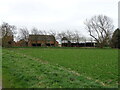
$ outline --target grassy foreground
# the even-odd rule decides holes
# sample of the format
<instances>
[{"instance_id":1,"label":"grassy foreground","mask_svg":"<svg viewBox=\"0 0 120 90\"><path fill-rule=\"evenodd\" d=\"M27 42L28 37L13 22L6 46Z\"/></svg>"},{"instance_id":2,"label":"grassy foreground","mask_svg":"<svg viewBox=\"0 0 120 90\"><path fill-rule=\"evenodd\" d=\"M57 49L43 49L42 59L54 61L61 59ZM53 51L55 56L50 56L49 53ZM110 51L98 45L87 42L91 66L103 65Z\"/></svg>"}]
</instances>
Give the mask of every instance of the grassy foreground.
<instances>
[{"instance_id":1,"label":"grassy foreground","mask_svg":"<svg viewBox=\"0 0 120 90\"><path fill-rule=\"evenodd\" d=\"M44 48L19 48L15 49L11 48L13 49L3 49L3 83L4 87L13 87L18 88L22 87L31 88L40 88L44 87L51 88L81 88L86 87L84 88L97 87L109 87L109 88L113 87L117 87L118 69L118 51L114 49L68 49L64 49Z\"/></svg>"}]
</instances>

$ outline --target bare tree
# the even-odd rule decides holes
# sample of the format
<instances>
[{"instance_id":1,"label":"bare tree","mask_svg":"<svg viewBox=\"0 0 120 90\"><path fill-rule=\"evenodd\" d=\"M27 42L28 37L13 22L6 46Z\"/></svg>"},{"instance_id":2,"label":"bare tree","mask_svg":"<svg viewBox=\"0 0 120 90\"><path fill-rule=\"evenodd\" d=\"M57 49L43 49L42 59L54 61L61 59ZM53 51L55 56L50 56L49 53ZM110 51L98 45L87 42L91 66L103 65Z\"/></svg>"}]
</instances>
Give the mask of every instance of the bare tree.
<instances>
[{"instance_id":1,"label":"bare tree","mask_svg":"<svg viewBox=\"0 0 120 90\"><path fill-rule=\"evenodd\" d=\"M73 32L72 32L68 30L64 33L67 33L65 34L66 38L70 41L72 41L73 36L74 38Z\"/></svg>"},{"instance_id":2,"label":"bare tree","mask_svg":"<svg viewBox=\"0 0 120 90\"><path fill-rule=\"evenodd\" d=\"M39 33L40 35L44 35L44 31L43 30L39 30Z\"/></svg>"},{"instance_id":3,"label":"bare tree","mask_svg":"<svg viewBox=\"0 0 120 90\"><path fill-rule=\"evenodd\" d=\"M26 27L24 28L20 28L20 38L26 41L28 41L29 36L29 32L27 28Z\"/></svg>"},{"instance_id":4,"label":"bare tree","mask_svg":"<svg viewBox=\"0 0 120 90\"><path fill-rule=\"evenodd\" d=\"M2 32L2 37L7 36L14 36L12 35L16 34L16 30L15 32L16 28L14 25L9 25L8 23L4 22L3 23L0 27L0 31Z\"/></svg>"},{"instance_id":5,"label":"bare tree","mask_svg":"<svg viewBox=\"0 0 120 90\"><path fill-rule=\"evenodd\" d=\"M39 30L38 29L34 27L33 29L32 27L31 34L35 35L39 35Z\"/></svg>"},{"instance_id":6,"label":"bare tree","mask_svg":"<svg viewBox=\"0 0 120 90\"><path fill-rule=\"evenodd\" d=\"M75 31L70 31L68 30L64 33L66 33L66 37L68 40L69 41L68 46L71 46L72 41L73 42L77 42L78 43L77 40L79 36L78 37L78 33L75 33L78 31L73 32ZM78 45L79 44L77 44L77 45Z\"/></svg>"},{"instance_id":7,"label":"bare tree","mask_svg":"<svg viewBox=\"0 0 120 90\"><path fill-rule=\"evenodd\" d=\"M74 38L76 43L79 43L80 39L80 33L78 31L74 31L73 35L74 33Z\"/></svg>"},{"instance_id":8,"label":"bare tree","mask_svg":"<svg viewBox=\"0 0 120 90\"><path fill-rule=\"evenodd\" d=\"M11 47L13 43L16 32L16 27L13 25L9 25L8 23L4 22L3 22L1 26L0 24L0 32L2 33L0 37L2 40L2 46L5 47Z\"/></svg>"},{"instance_id":9,"label":"bare tree","mask_svg":"<svg viewBox=\"0 0 120 90\"><path fill-rule=\"evenodd\" d=\"M51 36L52 34L55 38L57 34L56 31L51 30L48 32Z\"/></svg>"},{"instance_id":10,"label":"bare tree","mask_svg":"<svg viewBox=\"0 0 120 90\"><path fill-rule=\"evenodd\" d=\"M102 48L107 44L108 44L109 39L111 35L111 33L113 29L114 26L113 25L111 18L108 17L103 15L97 15L99 16L95 16L90 19L91 20L86 20L85 25L86 25L86 29L87 29L91 37L93 37L97 42L99 47Z\"/></svg>"},{"instance_id":11,"label":"bare tree","mask_svg":"<svg viewBox=\"0 0 120 90\"><path fill-rule=\"evenodd\" d=\"M48 35L47 31L43 30L43 34L46 35Z\"/></svg>"},{"instance_id":12,"label":"bare tree","mask_svg":"<svg viewBox=\"0 0 120 90\"><path fill-rule=\"evenodd\" d=\"M62 44L62 38L67 36L66 35L66 34L63 30L62 32L58 32L57 35L57 37L60 41Z\"/></svg>"},{"instance_id":13,"label":"bare tree","mask_svg":"<svg viewBox=\"0 0 120 90\"><path fill-rule=\"evenodd\" d=\"M57 32L52 30L51 30L47 33L50 33L48 34L54 36L54 46L56 44Z\"/></svg>"}]
</instances>

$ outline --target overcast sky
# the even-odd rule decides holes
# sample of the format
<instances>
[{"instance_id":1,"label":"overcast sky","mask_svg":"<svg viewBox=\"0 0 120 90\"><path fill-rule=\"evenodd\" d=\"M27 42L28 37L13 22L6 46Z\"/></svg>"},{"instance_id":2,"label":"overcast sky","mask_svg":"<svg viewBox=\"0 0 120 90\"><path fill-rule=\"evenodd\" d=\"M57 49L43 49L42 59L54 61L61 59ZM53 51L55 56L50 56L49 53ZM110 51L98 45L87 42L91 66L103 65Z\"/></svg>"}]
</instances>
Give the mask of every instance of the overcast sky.
<instances>
[{"instance_id":1,"label":"overcast sky","mask_svg":"<svg viewBox=\"0 0 120 90\"><path fill-rule=\"evenodd\" d=\"M51 30L61 31L69 29L70 30L77 30L84 34L85 35L86 33L84 22L86 18L88 19L95 15L97 15L101 14L106 15L111 18L113 19L113 23L115 26L116 29L118 25L118 1L120 0L0 0L0 24L3 22L7 22L10 24L15 25L19 28L21 27L25 27L25 26L30 29L33 27L36 27L42 30L47 30L53 29Z\"/></svg>"}]
</instances>

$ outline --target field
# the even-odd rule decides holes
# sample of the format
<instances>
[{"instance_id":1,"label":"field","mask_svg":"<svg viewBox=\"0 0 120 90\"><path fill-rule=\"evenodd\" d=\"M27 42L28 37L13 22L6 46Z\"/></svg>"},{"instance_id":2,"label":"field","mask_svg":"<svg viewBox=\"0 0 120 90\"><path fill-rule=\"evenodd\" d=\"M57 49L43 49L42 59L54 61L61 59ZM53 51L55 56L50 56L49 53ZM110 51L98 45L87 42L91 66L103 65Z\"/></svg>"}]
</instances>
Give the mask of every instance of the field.
<instances>
[{"instance_id":1,"label":"field","mask_svg":"<svg viewBox=\"0 0 120 90\"><path fill-rule=\"evenodd\" d=\"M3 54L2 60L3 64L3 87L22 88L92 88L96 87L103 88L117 88L118 86L117 81L118 83L118 50L116 49L105 49L87 48L89 49L81 48L11 48L7 49L3 49L2 55Z\"/></svg>"}]
</instances>

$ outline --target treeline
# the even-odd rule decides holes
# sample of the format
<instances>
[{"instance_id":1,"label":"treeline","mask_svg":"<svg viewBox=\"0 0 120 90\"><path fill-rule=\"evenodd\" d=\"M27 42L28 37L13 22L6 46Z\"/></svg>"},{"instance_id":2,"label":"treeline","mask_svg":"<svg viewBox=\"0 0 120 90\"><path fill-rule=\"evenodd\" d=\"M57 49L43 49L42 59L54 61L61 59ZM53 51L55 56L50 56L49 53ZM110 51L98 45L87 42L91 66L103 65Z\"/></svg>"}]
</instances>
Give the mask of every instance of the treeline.
<instances>
[{"instance_id":1,"label":"treeline","mask_svg":"<svg viewBox=\"0 0 120 90\"><path fill-rule=\"evenodd\" d=\"M50 31L40 30L38 29L34 27L35 28L33 28L30 30L29 30L26 28L20 28L19 30L19 34L17 36L17 40L19 40L23 39L27 41L29 37L30 33L32 35L52 35L56 38L55 39L61 42L61 40L64 36L65 37L70 41L79 42L80 40L84 40L86 38L84 36L80 34L80 32L76 30L77 31L69 31L71 30L62 31L48 30Z\"/></svg>"},{"instance_id":2,"label":"treeline","mask_svg":"<svg viewBox=\"0 0 120 90\"><path fill-rule=\"evenodd\" d=\"M99 16L94 16L89 19L86 19L85 23L84 21L85 27L85 28L88 32L91 37L92 38L88 40L93 40L97 42L97 46L100 48L102 48L106 46L114 48L120 48L120 30L119 28L115 30L114 31L114 27L112 19L107 16L103 15L97 15ZM57 40L61 42L62 38L64 37L68 39L69 41L79 43L80 41L84 41L85 42L87 40L86 37L85 37L78 31L72 31L68 30L59 32L57 32L53 30L46 31L44 30L40 30L36 28L35 27L30 30L29 31L26 27L22 28L19 28L19 29L15 26L14 25L10 25L7 23L3 22L1 26L0 24L0 30L2 34L0 38L4 41L3 39L8 36L13 36L17 41L22 40L28 41L29 36L30 34L35 35L53 35L56 39Z\"/></svg>"},{"instance_id":3,"label":"treeline","mask_svg":"<svg viewBox=\"0 0 120 90\"><path fill-rule=\"evenodd\" d=\"M79 31L75 30L76 31L65 30L67 31L62 31L48 30L50 31L41 30L35 27L29 30L29 29L25 27L21 28L17 28L17 27L13 25L9 25L8 23L3 22L3 23L0 27L0 28L2 32L2 38L6 37L7 36L13 36L16 41L18 41L23 40L28 41L29 35L53 35L57 41L61 42L62 44L62 38L64 38L64 37L68 39L69 41L78 43L78 42L82 41L84 42L86 41L86 37L82 35ZM92 39L90 38L90 40L94 40Z\"/></svg>"}]
</instances>

